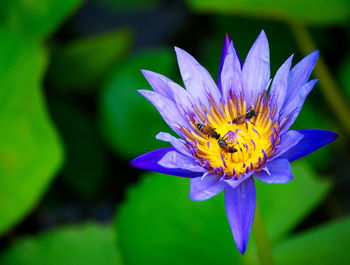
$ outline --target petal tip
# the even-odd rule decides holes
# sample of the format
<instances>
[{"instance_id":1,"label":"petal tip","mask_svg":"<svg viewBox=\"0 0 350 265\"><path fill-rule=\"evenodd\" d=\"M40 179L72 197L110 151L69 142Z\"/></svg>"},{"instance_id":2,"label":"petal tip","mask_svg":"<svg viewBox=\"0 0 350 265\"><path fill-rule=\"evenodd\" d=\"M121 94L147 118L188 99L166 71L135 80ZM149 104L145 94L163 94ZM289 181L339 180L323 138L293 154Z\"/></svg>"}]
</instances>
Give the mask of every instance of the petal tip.
<instances>
[{"instance_id":1,"label":"petal tip","mask_svg":"<svg viewBox=\"0 0 350 265\"><path fill-rule=\"evenodd\" d=\"M329 143L333 142L334 141L338 138L339 138L340 135L337 133L331 131L327 131L329 134Z\"/></svg>"},{"instance_id":2,"label":"petal tip","mask_svg":"<svg viewBox=\"0 0 350 265\"><path fill-rule=\"evenodd\" d=\"M146 97L147 93L151 91L143 89L142 89L138 89L140 90L137 90L137 92Z\"/></svg>"},{"instance_id":3,"label":"petal tip","mask_svg":"<svg viewBox=\"0 0 350 265\"><path fill-rule=\"evenodd\" d=\"M224 39L224 43L227 45L229 45L232 41L232 39L228 33L225 33Z\"/></svg>"},{"instance_id":4,"label":"petal tip","mask_svg":"<svg viewBox=\"0 0 350 265\"><path fill-rule=\"evenodd\" d=\"M177 54L180 53L186 52L184 50L176 46L174 46L174 49Z\"/></svg>"},{"instance_id":5,"label":"petal tip","mask_svg":"<svg viewBox=\"0 0 350 265\"><path fill-rule=\"evenodd\" d=\"M237 244L237 248L241 255L242 253L242 256L245 252L247 247L247 243L245 242L243 242L243 244L239 246Z\"/></svg>"},{"instance_id":6,"label":"petal tip","mask_svg":"<svg viewBox=\"0 0 350 265\"><path fill-rule=\"evenodd\" d=\"M311 61L308 62L312 62L314 67L314 65L315 65L320 55L320 51L318 50L316 50L308 54L305 58L307 58Z\"/></svg>"},{"instance_id":7,"label":"petal tip","mask_svg":"<svg viewBox=\"0 0 350 265\"><path fill-rule=\"evenodd\" d=\"M137 157L133 159L129 162L129 165L136 168L140 168L139 165L139 157Z\"/></svg>"},{"instance_id":8,"label":"petal tip","mask_svg":"<svg viewBox=\"0 0 350 265\"><path fill-rule=\"evenodd\" d=\"M266 39L267 41L267 36L264 30L262 29L259 34L258 38Z\"/></svg>"},{"instance_id":9,"label":"petal tip","mask_svg":"<svg viewBox=\"0 0 350 265\"><path fill-rule=\"evenodd\" d=\"M140 70L140 71L144 76L148 74L149 73L151 72L149 70L141 69Z\"/></svg>"}]
</instances>

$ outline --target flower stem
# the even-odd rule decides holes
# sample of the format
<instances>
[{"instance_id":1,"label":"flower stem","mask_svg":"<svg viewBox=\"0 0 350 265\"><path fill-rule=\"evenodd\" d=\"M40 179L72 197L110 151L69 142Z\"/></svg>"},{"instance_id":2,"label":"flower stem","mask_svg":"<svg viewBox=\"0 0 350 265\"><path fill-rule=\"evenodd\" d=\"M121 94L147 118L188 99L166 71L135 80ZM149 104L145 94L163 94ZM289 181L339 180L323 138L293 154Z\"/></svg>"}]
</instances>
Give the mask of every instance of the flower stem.
<instances>
[{"instance_id":1,"label":"flower stem","mask_svg":"<svg viewBox=\"0 0 350 265\"><path fill-rule=\"evenodd\" d=\"M350 135L350 110L348 105L337 84L333 78L325 62L321 56L317 63L314 71L315 75L319 80L320 87L325 97L334 113L337 117L348 134ZM299 22L293 21L289 21L290 28L296 39L298 43L303 54L305 55L312 51L317 49L315 43L303 24Z\"/></svg>"},{"instance_id":2,"label":"flower stem","mask_svg":"<svg viewBox=\"0 0 350 265\"><path fill-rule=\"evenodd\" d=\"M257 248L257 252L260 263L260 265L272 265L274 264L272 254L272 250L270 246L266 231L263 222L260 210L258 203L257 202L254 221L253 228L252 228L256 245Z\"/></svg>"}]
</instances>

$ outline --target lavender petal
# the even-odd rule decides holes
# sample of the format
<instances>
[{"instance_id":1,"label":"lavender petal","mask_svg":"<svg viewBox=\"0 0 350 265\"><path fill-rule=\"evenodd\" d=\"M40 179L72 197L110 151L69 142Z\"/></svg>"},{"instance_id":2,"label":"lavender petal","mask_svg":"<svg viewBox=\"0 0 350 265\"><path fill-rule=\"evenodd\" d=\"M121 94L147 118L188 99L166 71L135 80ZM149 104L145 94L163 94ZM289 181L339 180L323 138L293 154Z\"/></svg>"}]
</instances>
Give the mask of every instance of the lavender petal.
<instances>
[{"instance_id":1,"label":"lavender petal","mask_svg":"<svg viewBox=\"0 0 350 265\"><path fill-rule=\"evenodd\" d=\"M190 195L190 199L196 201L201 201L206 200L216 195L224 189L226 185L222 182L219 180L218 176L210 174L209 174L204 177L191 178Z\"/></svg>"},{"instance_id":2,"label":"lavender petal","mask_svg":"<svg viewBox=\"0 0 350 265\"><path fill-rule=\"evenodd\" d=\"M195 162L195 160L191 157L185 156L181 154L176 151L168 151L158 162L159 165L165 168L176 169L181 169L190 171L194 172L198 172L202 173L206 172L206 170Z\"/></svg>"},{"instance_id":3,"label":"lavender petal","mask_svg":"<svg viewBox=\"0 0 350 265\"><path fill-rule=\"evenodd\" d=\"M201 173L195 172L178 168L167 168L162 166L158 163L167 153L172 151L176 151L176 149L172 147L166 147L168 148L163 148L151 151L133 159L130 163L132 166L140 169L157 172L166 174L171 175L183 177L188 177L190 178L200 176L203 174Z\"/></svg>"},{"instance_id":4,"label":"lavender petal","mask_svg":"<svg viewBox=\"0 0 350 265\"><path fill-rule=\"evenodd\" d=\"M181 139L179 139L168 133L164 132L161 132L156 135L156 139L166 142L168 142L178 151L184 155L191 157L192 157L192 155L191 153L185 145L185 142Z\"/></svg>"},{"instance_id":5,"label":"lavender petal","mask_svg":"<svg viewBox=\"0 0 350 265\"><path fill-rule=\"evenodd\" d=\"M309 154L326 145L337 139L338 135L336 133L324 130L310 129L298 130L303 136L302 140L296 145L291 148L279 158L286 158L291 162Z\"/></svg>"},{"instance_id":6,"label":"lavender petal","mask_svg":"<svg viewBox=\"0 0 350 265\"><path fill-rule=\"evenodd\" d=\"M314 51L302 59L298 64L293 67L290 73L288 84L287 94L286 99L284 106L288 105L289 103L298 93L299 88L303 86L309 79L312 71L315 65L319 55L319 51Z\"/></svg>"},{"instance_id":7,"label":"lavender petal","mask_svg":"<svg viewBox=\"0 0 350 265\"><path fill-rule=\"evenodd\" d=\"M281 111L280 116L280 124L283 124L282 132L283 132L287 131L294 122L299 114L306 98L318 80L311 80L300 88L296 96L290 101L288 103ZM286 123L285 121L286 118Z\"/></svg>"},{"instance_id":8,"label":"lavender petal","mask_svg":"<svg viewBox=\"0 0 350 265\"><path fill-rule=\"evenodd\" d=\"M293 55L286 60L278 70L274 78L271 87L270 94L271 102L270 100L271 108L272 110L276 105L276 115L278 116L281 109L285 100L288 83L289 75L289 71L292 63Z\"/></svg>"},{"instance_id":9,"label":"lavender petal","mask_svg":"<svg viewBox=\"0 0 350 265\"><path fill-rule=\"evenodd\" d=\"M231 43L228 49L227 54L223 66L221 74L221 84L224 101L228 102L230 91L238 99L242 91L242 82L241 75L242 77L241 64L239 58L236 52L232 43Z\"/></svg>"},{"instance_id":10,"label":"lavender petal","mask_svg":"<svg viewBox=\"0 0 350 265\"><path fill-rule=\"evenodd\" d=\"M249 52L243 66L242 73L243 87L245 91L245 99L248 105L255 103L253 102L257 97L257 96L267 89L270 77L269 47L268 41L265 32L261 31L260 35L258 37Z\"/></svg>"},{"instance_id":11,"label":"lavender petal","mask_svg":"<svg viewBox=\"0 0 350 265\"><path fill-rule=\"evenodd\" d=\"M210 108L210 105L208 95L210 94L213 98L217 105L221 99L221 94L217 86L212 78L206 69L199 64L192 56L185 51L175 46L175 50L177 55L178 63L183 81L187 90L193 97L197 99L208 108Z\"/></svg>"},{"instance_id":12,"label":"lavender petal","mask_svg":"<svg viewBox=\"0 0 350 265\"><path fill-rule=\"evenodd\" d=\"M291 167L289 162L288 159L276 159L266 164L267 170L262 171L255 173L254 172L254 177L259 179L264 182L269 183L286 183L292 180L293 178Z\"/></svg>"},{"instance_id":13,"label":"lavender petal","mask_svg":"<svg viewBox=\"0 0 350 265\"><path fill-rule=\"evenodd\" d=\"M254 217L255 210L256 200L255 184L253 178L249 178L240 185L236 189L228 188L225 189L225 204L226 212L231 230L237 247L240 253L243 254L245 251L249 240L250 232Z\"/></svg>"},{"instance_id":14,"label":"lavender petal","mask_svg":"<svg viewBox=\"0 0 350 265\"><path fill-rule=\"evenodd\" d=\"M296 145L298 145L304 136L303 134L295 130L291 130L281 134L280 138L281 137L280 143L276 146L276 151L274 154L269 160L272 160L278 157L279 157L285 153L290 149Z\"/></svg>"},{"instance_id":15,"label":"lavender petal","mask_svg":"<svg viewBox=\"0 0 350 265\"><path fill-rule=\"evenodd\" d=\"M138 92L148 99L157 109L165 121L171 128L174 131L179 135L182 135L180 128L184 126L185 127L189 127L188 123L179 112L179 111L174 101L171 100L155 92L147 90L138 90Z\"/></svg>"}]
</instances>

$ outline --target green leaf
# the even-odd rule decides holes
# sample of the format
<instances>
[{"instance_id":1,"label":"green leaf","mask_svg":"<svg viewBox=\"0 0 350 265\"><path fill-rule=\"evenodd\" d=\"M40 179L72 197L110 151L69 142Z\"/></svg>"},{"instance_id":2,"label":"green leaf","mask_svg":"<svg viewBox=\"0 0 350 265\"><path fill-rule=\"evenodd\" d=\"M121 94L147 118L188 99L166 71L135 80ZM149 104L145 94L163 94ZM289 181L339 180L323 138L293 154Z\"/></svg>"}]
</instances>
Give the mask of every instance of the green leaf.
<instances>
[{"instance_id":1,"label":"green leaf","mask_svg":"<svg viewBox=\"0 0 350 265\"><path fill-rule=\"evenodd\" d=\"M120 239L120 246L123 252L127 265L148 264L230 264L242 262L233 242L232 235L229 228L223 205L223 196L219 195L209 200L202 202L195 202L188 199L189 187L189 179L153 173L149 173L144 176L141 183L129 190L126 202L120 208L116 218L116 229ZM312 170L304 164L296 164L294 168L295 180L287 184L267 184L256 181L257 185L258 202L261 206L264 219L269 236L276 244L309 213L321 200L327 193L329 186L327 182L316 179ZM244 262L254 257L254 244L249 244L247 255L251 255ZM134 248L138 249L138 254L134 255Z\"/></svg>"},{"instance_id":2,"label":"green leaf","mask_svg":"<svg viewBox=\"0 0 350 265\"><path fill-rule=\"evenodd\" d=\"M0 7L0 23L14 32L17 32L29 38L40 39L46 38L55 31L68 16L72 14L73 11L79 7L83 0L1 0Z\"/></svg>"},{"instance_id":3,"label":"green leaf","mask_svg":"<svg viewBox=\"0 0 350 265\"><path fill-rule=\"evenodd\" d=\"M215 1L209 0L187 0L187 2L193 10L201 12L247 15L257 17L272 18L286 20L295 20L315 24L332 24L346 22L349 16L350 5L348 0L335 0L331 1L327 0L320 0L316 3L312 0L291 0L287 1L267 0L263 1L251 0L219 0Z\"/></svg>"},{"instance_id":4,"label":"green leaf","mask_svg":"<svg viewBox=\"0 0 350 265\"><path fill-rule=\"evenodd\" d=\"M312 229L297 235L287 240L274 249L274 255L277 265L295 265L306 264L329 265L345 265L349 264L350 256L349 248L350 242L350 218L349 217Z\"/></svg>"},{"instance_id":5,"label":"green leaf","mask_svg":"<svg viewBox=\"0 0 350 265\"><path fill-rule=\"evenodd\" d=\"M140 52L125 62L114 70L103 89L99 104L100 115L103 132L107 140L117 153L127 158L131 158L152 149L167 146L164 143L155 139L155 135L160 131L169 131L168 127L162 119L154 106L136 91L140 89L152 89L140 72L140 69L146 69L161 73L167 76L171 76L171 73L175 66L175 54L166 49L158 49Z\"/></svg>"},{"instance_id":6,"label":"green leaf","mask_svg":"<svg viewBox=\"0 0 350 265\"><path fill-rule=\"evenodd\" d=\"M107 173L107 164L101 137L99 134L95 121L82 109L67 100L58 100L57 97L54 101L50 102L51 110L54 120L62 135L62 139L65 145L67 158L61 173L63 181L76 193L81 197L87 199L94 197L97 193L106 179Z\"/></svg>"},{"instance_id":7,"label":"green leaf","mask_svg":"<svg viewBox=\"0 0 350 265\"><path fill-rule=\"evenodd\" d=\"M65 45L56 47L52 53L52 61L48 73L48 79L50 83L57 88L66 91L85 91L90 88L95 87L102 79L107 72L122 58L126 55L131 43L131 32L127 30L118 30L118 31L102 34L88 38L75 41Z\"/></svg>"},{"instance_id":8,"label":"green leaf","mask_svg":"<svg viewBox=\"0 0 350 265\"><path fill-rule=\"evenodd\" d=\"M116 232L119 236L120 245L125 263L129 265L137 265L144 264L161 265L165 264L174 265L186 265L199 264L203 265L222 264L237 264L241 256L235 247L225 214L223 197L220 195L203 202L195 202L188 199L189 187L189 179L154 173L144 174L141 183L129 190L127 200L120 208L116 220Z\"/></svg>"},{"instance_id":9,"label":"green leaf","mask_svg":"<svg viewBox=\"0 0 350 265\"><path fill-rule=\"evenodd\" d=\"M281 239L305 218L326 196L330 188L330 184L328 181L320 179L308 164L301 161L299 161L292 164L293 170L294 180L286 184L266 184L256 180L258 200L261 207L265 225L270 239L275 242Z\"/></svg>"},{"instance_id":10,"label":"green leaf","mask_svg":"<svg viewBox=\"0 0 350 265\"><path fill-rule=\"evenodd\" d=\"M1 214L0 223L0 235L19 221L38 201L50 182L61 163L62 157L62 149L53 126L47 114L41 91L41 82L46 63L46 55L41 47L21 38L19 38L0 30L0 78L1 82L0 91L0 123L2 124L0 132L0 210Z\"/></svg>"},{"instance_id":11,"label":"green leaf","mask_svg":"<svg viewBox=\"0 0 350 265\"><path fill-rule=\"evenodd\" d=\"M116 240L111 228L95 224L83 224L85 225L66 227L43 233L36 237L27 237L16 241L10 248L6 250L0 258L0 263L3 265L73 265L81 264L88 265L121 265L122 263L119 251L116 247Z\"/></svg>"}]
</instances>

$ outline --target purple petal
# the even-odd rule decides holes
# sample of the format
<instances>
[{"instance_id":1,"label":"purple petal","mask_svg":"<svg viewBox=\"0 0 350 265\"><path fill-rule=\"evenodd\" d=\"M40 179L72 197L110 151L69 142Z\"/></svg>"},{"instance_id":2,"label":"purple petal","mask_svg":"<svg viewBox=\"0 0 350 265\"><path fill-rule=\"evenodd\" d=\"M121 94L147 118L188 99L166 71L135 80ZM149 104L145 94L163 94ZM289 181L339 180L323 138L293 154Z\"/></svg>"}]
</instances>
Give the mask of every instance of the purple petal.
<instances>
[{"instance_id":1,"label":"purple petal","mask_svg":"<svg viewBox=\"0 0 350 265\"><path fill-rule=\"evenodd\" d=\"M276 159L266 165L267 169L267 170L254 173L254 177L259 179L264 182L269 183L286 183L292 180L293 178L291 167L289 162L288 159Z\"/></svg>"},{"instance_id":2,"label":"purple petal","mask_svg":"<svg viewBox=\"0 0 350 265\"><path fill-rule=\"evenodd\" d=\"M192 156L191 152L188 149L185 145L185 142L181 139L179 139L168 133L164 132L161 132L156 135L156 139L167 142L171 143L172 146L178 151L183 154L187 156Z\"/></svg>"},{"instance_id":3,"label":"purple petal","mask_svg":"<svg viewBox=\"0 0 350 265\"><path fill-rule=\"evenodd\" d=\"M158 162L158 164L163 167L167 168L178 169L182 169L195 172L199 172L203 173L207 171L203 167L199 165L198 165L192 157L185 156L181 154L176 151L168 151Z\"/></svg>"},{"instance_id":4,"label":"purple petal","mask_svg":"<svg viewBox=\"0 0 350 265\"><path fill-rule=\"evenodd\" d=\"M328 144L338 138L338 136L336 133L324 130L310 129L306 129L304 130L298 130L299 133L303 134L303 139L296 145L283 154L280 158L287 158L290 162L300 158L307 155Z\"/></svg>"},{"instance_id":5,"label":"purple petal","mask_svg":"<svg viewBox=\"0 0 350 265\"><path fill-rule=\"evenodd\" d=\"M221 94L217 86L212 78L206 69L199 64L192 56L185 51L179 48L175 47L175 49L180 70L183 81L187 90L193 97L197 99L208 108L210 108L209 100L208 95L210 94L213 98L217 105L221 99Z\"/></svg>"},{"instance_id":6,"label":"purple petal","mask_svg":"<svg viewBox=\"0 0 350 265\"><path fill-rule=\"evenodd\" d=\"M183 135L179 129L184 126L187 127L188 125L187 121L180 114L175 102L155 92L147 90L138 90L138 92L148 99L157 109L165 121L171 128L174 131L179 135Z\"/></svg>"},{"instance_id":7,"label":"purple petal","mask_svg":"<svg viewBox=\"0 0 350 265\"><path fill-rule=\"evenodd\" d=\"M163 96L175 102L179 110L183 116L187 111L192 110L193 112L193 107L194 103L192 98L186 90L170 79L162 75L149 71L145 70L141 70L141 71L154 90L154 91ZM199 105L199 101L195 101L198 105Z\"/></svg>"},{"instance_id":8,"label":"purple petal","mask_svg":"<svg viewBox=\"0 0 350 265\"><path fill-rule=\"evenodd\" d=\"M240 62L237 54L232 43L231 43L228 49L226 58L225 59L221 74L221 81L223 97L226 103L228 100L229 92L231 91L238 99L242 91L242 85L241 74L242 76L241 68L241 64Z\"/></svg>"},{"instance_id":9,"label":"purple petal","mask_svg":"<svg viewBox=\"0 0 350 265\"><path fill-rule=\"evenodd\" d=\"M253 222L255 210L256 200L255 184L253 178L249 178L240 185L235 189L229 188L225 188L225 204L226 212L231 230L237 247L241 254L245 252L249 239L251 227Z\"/></svg>"},{"instance_id":10,"label":"purple petal","mask_svg":"<svg viewBox=\"0 0 350 265\"><path fill-rule=\"evenodd\" d=\"M250 177L251 177L251 176L254 172L252 171L242 176L238 179L233 178L227 179L223 179L223 181L227 183L231 188L235 189L237 187L243 182Z\"/></svg>"},{"instance_id":11,"label":"purple petal","mask_svg":"<svg viewBox=\"0 0 350 265\"><path fill-rule=\"evenodd\" d=\"M190 198L191 200L200 201L206 200L214 196L223 190L224 187L226 186L225 183L221 182L219 177L216 175L209 174L204 177L191 178L190 194Z\"/></svg>"},{"instance_id":12,"label":"purple petal","mask_svg":"<svg viewBox=\"0 0 350 265\"><path fill-rule=\"evenodd\" d=\"M269 159L272 160L280 156L296 145L301 141L304 136L304 135L299 132L294 130L290 130L285 133L281 134L281 138L280 143L276 146L276 150L275 154Z\"/></svg>"},{"instance_id":13,"label":"purple petal","mask_svg":"<svg viewBox=\"0 0 350 265\"><path fill-rule=\"evenodd\" d=\"M232 40L228 34L225 34L223 47L222 48L222 53L219 66L218 75L218 87L220 91L221 92L222 92L221 81L221 74L223 67L225 59L228 54L228 50L231 42L232 42Z\"/></svg>"},{"instance_id":14,"label":"purple petal","mask_svg":"<svg viewBox=\"0 0 350 265\"><path fill-rule=\"evenodd\" d=\"M231 44L232 45L234 53L237 55L237 58L239 62L240 68L241 70L241 61L236 51L235 46L230 36L226 33L225 35L221 58L219 66L218 77L218 86L220 91L222 92L222 88L221 75L226 57L230 52L229 50Z\"/></svg>"},{"instance_id":15,"label":"purple petal","mask_svg":"<svg viewBox=\"0 0 350 265\"><path fill-rule=\"evenodd\" d=\"M170 99L173 100L173 92L169 87L167 84L171 80L161 75L160 74L145 70L141 70L142 73L154 90L156 92L161 95Z\"/></svg>"},{"instance_id":16,"label":"purple petal","mask_svg":"<svg viewBox=\"0 0 350 265\"><path fill-rule=\"evenodd\" d=\"M257 39L250 50L244 63L242 71L243 87L245 90L245 98L248 105L253 104L252 100L255 100L259 94L266 90L269 82L270 76L269 48L268 41L265 32L261 30L261 32Z\"/></svg>"},{"instance_id":17,"label":"purple petal","mask_svg":"<svg viewBox=\"0 0 350 265\"><path fill-rule=\"evenodd\" d=\"M179 89L174 95L174 99L179 110L183 116L184 116L189 113L193 113L194 111L194 107L195 105L200 106L200 102L199 100L192 97L187 90L183 89ZM173 86L173 84L169 84L169 86Z\"/></svg>"},{"instance_id":18,"label":"purple petal","mask_svg":"<svg viewBox=\"0 0 350 265\"><path fill-rule=\"evenodd\" d=\"M130 163L132 166L141 169L146 170L172 175L183 177L195 177L200 176L203 174L196 172L192 172L192 171L175 168L167 168L160 165L158 163L164 156L167 153L172 151L176 151L176 149L172 147L166 147L168 148L163 148L151 151L133 159Z\"/></svg>"},{"instance_id":19,"label":"purple petal","mask_svg":"<svg viewBox=\"0 0 350 265\"><path fill-rule=\"evenodd\" d=\"M292 63L293 55L286 60L278 70L273 80L270 92L271 106L271 110L275 105L276 107L276 115L278 116L281 109L285 100L288 83L289 73L290 68Z\"/></svg>"},{"instance_id":20,"label":"purple petal","mask_svg":"<svg viewBox=\"0 0 350 265\"><path fill-rule=\"evenodd\" d=\"M305 100L308 95L318 80L311 80L300 88L296 96L290 101L288 103L281 111L280 116L280 122L283 126L282 131L287 131L294 122L298 116L301 110Z\"/></svg>"},{"instance_id":21,"label":"purple petal","mask_svg":"<svg viewBox=\"0 0 350 265\"><path fill-rule=\"evenodd\" d=\"M315 65L319 55L319 51L314 51L302 59L298 64L293 67L290 73L289 77L287 93L286 100L284 104L285 105L287 105L298 93L299 88L303 86L309 79L312 71Z\"/></svg>"}]
</instances>

